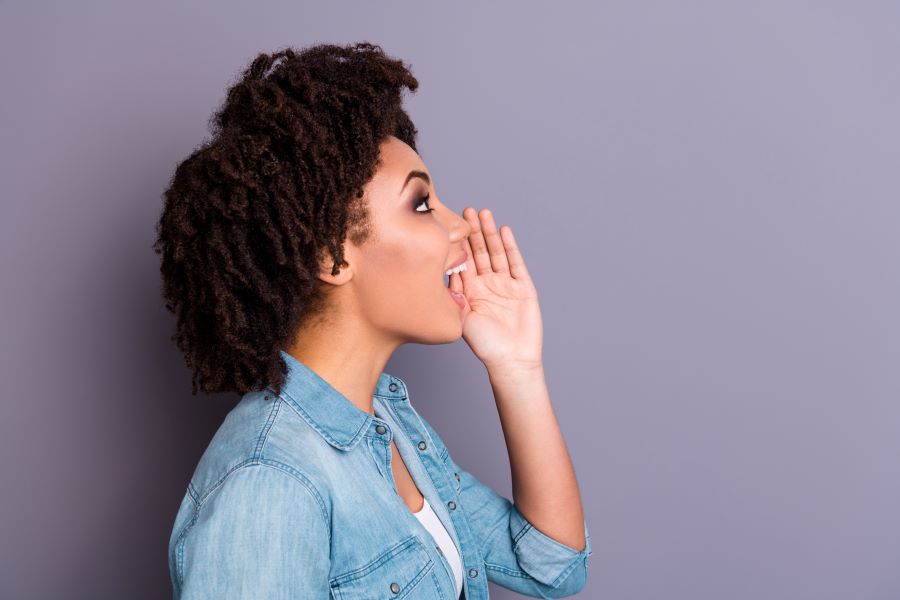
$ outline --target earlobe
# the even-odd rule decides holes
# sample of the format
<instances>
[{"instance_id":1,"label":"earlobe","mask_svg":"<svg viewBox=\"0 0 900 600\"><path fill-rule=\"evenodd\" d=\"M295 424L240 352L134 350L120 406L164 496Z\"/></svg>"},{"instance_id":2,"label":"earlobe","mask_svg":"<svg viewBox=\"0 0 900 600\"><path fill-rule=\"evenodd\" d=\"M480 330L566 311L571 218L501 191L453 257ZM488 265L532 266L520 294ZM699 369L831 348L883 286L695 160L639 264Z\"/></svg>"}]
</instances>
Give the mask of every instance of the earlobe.
<instances>
[{"instance_id":1,"label":"earlobe","mask_svg":"<svg viewBox=\"0 0 900 600\"><path fill-rule=\"evenodd\" d=\"M329 257L320 264L320 269L317 277L322 281L334 285L341 285L352 279L352 270L346 260L342 261L339 269L335 269L335 262Z\"/></svg>"},{"instance_id":2,"label":"earlobe","mask_svg":"<svg viewBox=\"0 0 900 600\"><path fill-rule=\"evenodd\" d=\"M350 264L355 264L355 250L351 244L343 245L343 255L339 265L337 265L333 253L326 247L320 248L319 253L319 269L318 278L324 282L333 285L342 285L353 278L353 268Z\"/></svg>"}]
</instances>

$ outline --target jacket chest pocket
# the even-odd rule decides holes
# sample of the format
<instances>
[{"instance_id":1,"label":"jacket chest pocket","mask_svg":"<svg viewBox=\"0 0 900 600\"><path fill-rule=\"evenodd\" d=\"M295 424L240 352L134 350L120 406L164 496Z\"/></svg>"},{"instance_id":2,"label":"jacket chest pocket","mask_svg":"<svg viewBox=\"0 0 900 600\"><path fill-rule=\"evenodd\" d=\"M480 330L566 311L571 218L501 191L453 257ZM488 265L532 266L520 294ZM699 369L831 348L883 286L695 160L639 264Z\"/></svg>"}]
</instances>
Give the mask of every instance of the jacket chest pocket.
<instances>
[{"instance_id":1,"label":"jacket chest pocket","mask_svg":"<svg viewBox=\"0 0 900 600\"><path fill-rule=\"evenodd\" d=\"M405 598L420 600L444 600L437 575L434 569L436 565L427 552L419 537L414 534L382 553L368 564L332 579L330 583L334 596L339 600L399 600Z\"/></svg>"}]
</instances>

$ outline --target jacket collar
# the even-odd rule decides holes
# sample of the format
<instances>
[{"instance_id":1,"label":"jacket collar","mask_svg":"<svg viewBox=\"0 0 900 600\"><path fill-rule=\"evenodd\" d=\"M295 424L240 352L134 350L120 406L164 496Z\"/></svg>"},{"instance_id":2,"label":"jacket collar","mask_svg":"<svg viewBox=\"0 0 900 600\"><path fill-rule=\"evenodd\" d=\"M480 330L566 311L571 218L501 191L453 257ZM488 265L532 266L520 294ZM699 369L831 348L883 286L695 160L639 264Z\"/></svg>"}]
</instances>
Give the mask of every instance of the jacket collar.
<instances>
[{"instance_id":1,"label":"jacket collar","mask_svg":"<svg viewBox=\"0 0 900 600\"><path fill-rule=\"evenodd\" d=\"M282 391L281 397L295 408L306 421L331 445L341 450L349 450L355 447L362 439L374 416L358 408L347 398L310 368L287 352L279 350L288 368L287 378ZM376 382L375 395L390 400L407 398L406 385L401 379L383 371Z\"/></svg>"}]
</instances>

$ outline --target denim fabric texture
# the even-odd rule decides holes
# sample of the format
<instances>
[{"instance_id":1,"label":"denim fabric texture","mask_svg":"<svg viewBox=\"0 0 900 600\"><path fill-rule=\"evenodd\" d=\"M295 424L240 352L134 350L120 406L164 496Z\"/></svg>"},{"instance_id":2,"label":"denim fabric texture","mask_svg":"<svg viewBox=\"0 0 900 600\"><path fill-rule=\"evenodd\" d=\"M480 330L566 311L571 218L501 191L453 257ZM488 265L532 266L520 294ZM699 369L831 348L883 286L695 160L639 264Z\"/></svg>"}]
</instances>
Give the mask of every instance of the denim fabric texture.
<instances>
[{"instance_id":1,"label":"denim fabric texture","mask_svg":"<svg viewBox=\"0 0 900 600\"><path fill-rule=\"evenodd\" d=\"M577 594L586 583L591 541L585 521L586 547L580 551L558 542L535 528L511 502L455 463L439 435L413 407L404 381L382 371L373 397L375 416L365 413L304 364L282 350L289 372L283 392L277 396L270 388L245 394L220 425L197 465L179 507L169 541L169 569L175 600L226 600L234 598L372 600L454 600L458 598L449 564L432 537L399 496L392 473L390 442L394 442L413 479L456 543L463 562L464 597L470 600L489 599L488 581L531 597L556 598Z\"/></svg>"}]
</instances>

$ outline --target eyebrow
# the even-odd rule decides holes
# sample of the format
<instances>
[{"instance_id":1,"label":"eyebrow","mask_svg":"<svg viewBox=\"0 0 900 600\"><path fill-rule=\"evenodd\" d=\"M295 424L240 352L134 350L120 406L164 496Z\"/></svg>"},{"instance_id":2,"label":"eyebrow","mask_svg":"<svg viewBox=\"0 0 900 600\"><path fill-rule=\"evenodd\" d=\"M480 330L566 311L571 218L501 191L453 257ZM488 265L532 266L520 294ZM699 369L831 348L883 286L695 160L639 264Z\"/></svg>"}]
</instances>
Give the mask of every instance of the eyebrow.
<instances>
[{"instance_id":1,"label":"eyebrow","mask_svg":"<svg viewBox=\"0 0 900 600\"><path fill-rule=\"evenodd\" d=\"M413 178L417 177L422 179L429 185L431 185L431 181L429 175L425 172L417 170L412 170L414 171L410 171L406 178L400 191L402 193L409 181Z\"/></svg>"}]
</instances>

